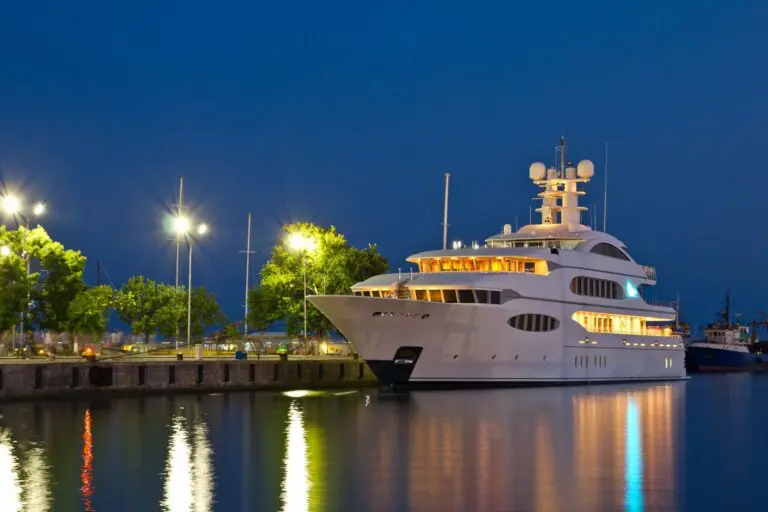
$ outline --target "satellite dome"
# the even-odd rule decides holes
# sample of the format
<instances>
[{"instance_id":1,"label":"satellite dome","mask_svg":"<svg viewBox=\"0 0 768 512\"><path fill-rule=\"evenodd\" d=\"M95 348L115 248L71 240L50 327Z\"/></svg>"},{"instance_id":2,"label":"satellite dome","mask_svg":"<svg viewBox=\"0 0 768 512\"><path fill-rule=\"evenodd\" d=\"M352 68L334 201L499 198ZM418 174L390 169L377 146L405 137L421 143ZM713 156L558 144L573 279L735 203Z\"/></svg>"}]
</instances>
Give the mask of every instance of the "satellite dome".
<instances>
[{"instance_id":1,"label":"satellite dome","mask_svg":"<svg viewBox=\"0 0 768 512\"><path fill-rule=\"evenodd\" d=\"M594 164L589 160L583 160L578 163L577 169L577 173L579 178L586 179L590 178L594 176Z\"/></svg>"},{"instance_id":2,"label":"satellite dome","mask_svg":"<svg viewBox=\"0 0 768 512\"><path fill-rule=\"evenodd\" d=\"M529 175L531 180L535 181L539 181L545 178L546 174L546 168L544 164L540 162L536 162L530 165L530 173Z\"/></svg>"}]
</instances>

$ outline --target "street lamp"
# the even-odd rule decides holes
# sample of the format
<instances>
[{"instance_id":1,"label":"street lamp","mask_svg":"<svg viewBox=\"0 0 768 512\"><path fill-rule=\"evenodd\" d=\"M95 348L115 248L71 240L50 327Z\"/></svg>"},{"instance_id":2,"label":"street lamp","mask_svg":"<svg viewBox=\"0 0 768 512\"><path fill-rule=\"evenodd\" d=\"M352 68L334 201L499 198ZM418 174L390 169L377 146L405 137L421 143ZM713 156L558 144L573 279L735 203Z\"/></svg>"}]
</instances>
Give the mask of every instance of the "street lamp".
<instances>
[{"instance_id":1,"label":"street lamp","mask_svg":"<svg viewBox=\"0 0 768 512\"><path fill-rule=\"evenodd\" d=\"M187 243L188 249L188 301L187 324L187 345L191 347L191 315L192 293L192 264L193 234L200 236L208 234L209 228L206 223L201 223L193 228L193 224L192 220L184 216L178 216L174 218L173 227L177 237L184 237ZM176 344L177 352L179 347L179 340L177 335Z\"/></svg>"},{"instance_id":2,"label":"street lamp","mask_svg":"<svg viewBox=\"0 0 768 512\"><path fill-rule=\"evenodd\" d=\"M2 197L2 209L8 214L13 216L15 220L22 220L25 228L23 232L22 243L22 256L25 262L26 275L28 276L30 272L30 260L26 248L27 233L29 230L29 219L23 212L23 202L21 198L12 194L7 194ZM30 296L28 291L26 308L20 314L20 333L23 344L24 338L24 323L30 304ZM46 206L44 202L36 202L32 208L32 216L39 217L45 214ZM0 255L7 256L10 254L10 248L4 246L0 251Z\"/></svg>"},{"instance_id":3,"label":"street lamp","mask_svg":"<svg viewBox=\"0 0 768 512\"><path fill-rule=\"evenodd\" d=\"M292 249L301 253L302 257L303 281L303 299L304 321L304 341L306 342L308 336L307 325L307 286L306 263L306 259L307 253L315 251L316 243L313 238L302 235L301 233L295 232L288 237L288 244Z\"/></svg>"}]
</instances>

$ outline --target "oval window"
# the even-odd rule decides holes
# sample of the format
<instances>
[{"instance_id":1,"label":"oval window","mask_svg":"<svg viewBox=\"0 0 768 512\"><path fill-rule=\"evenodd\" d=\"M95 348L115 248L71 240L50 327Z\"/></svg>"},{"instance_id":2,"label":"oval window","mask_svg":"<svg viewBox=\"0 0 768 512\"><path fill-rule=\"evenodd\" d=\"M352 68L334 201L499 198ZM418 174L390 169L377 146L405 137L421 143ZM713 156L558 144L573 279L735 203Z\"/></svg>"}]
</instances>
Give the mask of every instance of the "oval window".
<instances>
[{"instance_id":1,"label":"oval window","mask_svg":"<svg viewBox=\"0 0 768 512\"><path fill-rule=\"evenodd\" d=\"M540 314L522 314L511 317L508 321L508 324L515 329L531 332L545 332L554 330L559 327L559 320L551 316Z\"/></svg>"}]
</instances>

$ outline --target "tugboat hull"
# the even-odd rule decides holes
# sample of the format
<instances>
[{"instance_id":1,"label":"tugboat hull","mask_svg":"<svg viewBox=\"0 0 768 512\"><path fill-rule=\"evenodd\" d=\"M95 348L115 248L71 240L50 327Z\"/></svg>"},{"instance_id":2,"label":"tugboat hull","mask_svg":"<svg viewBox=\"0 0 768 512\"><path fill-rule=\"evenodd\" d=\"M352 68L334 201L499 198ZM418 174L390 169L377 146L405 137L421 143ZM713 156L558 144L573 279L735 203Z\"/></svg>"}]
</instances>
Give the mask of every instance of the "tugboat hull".
<instances>
[{"instance_id":1,"label":"tugboat hull","mask_svg":"<svg viewBox=\"0 0 768 512\"><path fill-rule=\"evenodd\" d=\"M695 346L688 346L686 349L686 367L689 372L725 372L754 371L762 368L763 356L759 353L751 352L745 347L736 347L744 350L735 350L729 347Z\"/></svg>"}]
</instances>

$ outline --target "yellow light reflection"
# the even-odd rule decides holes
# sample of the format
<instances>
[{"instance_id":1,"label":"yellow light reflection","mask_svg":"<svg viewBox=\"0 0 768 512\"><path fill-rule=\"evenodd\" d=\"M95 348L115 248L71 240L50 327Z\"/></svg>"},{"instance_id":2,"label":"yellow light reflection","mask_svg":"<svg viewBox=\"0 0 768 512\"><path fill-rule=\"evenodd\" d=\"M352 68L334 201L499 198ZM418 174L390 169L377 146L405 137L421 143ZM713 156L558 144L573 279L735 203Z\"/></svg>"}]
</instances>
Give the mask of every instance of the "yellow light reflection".
<instances>
[{"instance_id":1,"label":"yellow light reflection","mask_svg":"<svg viewBox=\"0 0 768 512\"><path fill-rule=\"evenodd\" d=\"M21 447L11 439L10 431L0 429L0 507L3 511L16 512L28 511L43 512L49 511L51 506L50 477L50 471L44 449L40 446ZM18 453L20 453L23 464L20 463Z\"/></svg>"},{"instance_id":2,"label":"yellow light reflection","mask_svg":"<svg viewBox=\"0 0 768 512\"><path fill-rule=\"evenodd\" d=\"M164 497L161 503L163 510L170 512L208 511L212 510L214 498L214 475L212 463L212 457L213 451L210 444L207 427L202 421L197 422L192 429L191 435L184 416L178 415L172 421L164 486Z\"/></svg>"},{"instance_id":3,"label":"yellow light reflection","mask_svg":"<svg viewBox=\"0 0 768 512\"><path fill-rule=\"evenodd\" d=\"M3 505L10 511L22 511L22 489L20 484L19 465L13 451L14 444L10 437L9 432L0 429L0 497L2 497Z\"/></svg>"},{"instance_id":4,"label":"yellow light reflection","mask_svg":"<svg viewBox=\"0 0 768 512\"><path fill-rule=\"evenodd\" d=\"M292 401L289 410L288 417L286 447L284 459L284 479L281 486L282 490L281 496L283 505L281 511L286 512L309 511L309 495L311 484L308 468L308 457L306 433L303 418L303 412L296 401Z\"/></svg>"},{"instance_id":5,"label":"yellow light reflection","mask_svg":"<svg viewBox=\"0 0 768 512\"><path fill-rule=\"evenodd\" d=\"M195 510L212 510L214 489L213 488L214 478L212 460L212 449L208 440L208 434L206 426L202 423L198 423L194 428L194 446L193 477Z\"/></svg>"},{"instance_id":6,"label":"yellow light reflection","mask_svg":"<svg viewBox=\"0 0 768 512\"><path fill-rule=\"evenodd\" d=\"M92 438L92 420L89 408L85 413L84 420L83 447L82 454L83 462L81 470L81 490L84 508L86 512L90 512L92 509L91 498L93 493L92 472L93 453Z\"/></svg>"}]
</instances>

